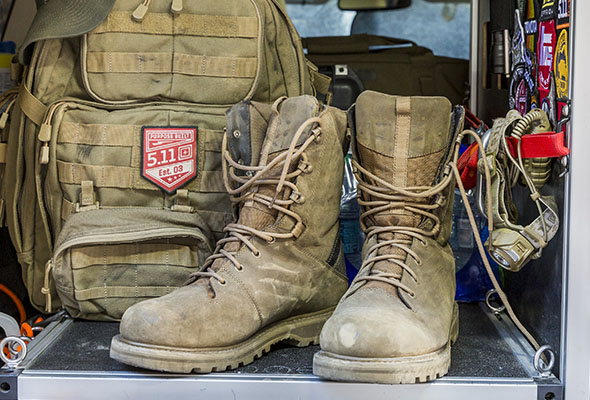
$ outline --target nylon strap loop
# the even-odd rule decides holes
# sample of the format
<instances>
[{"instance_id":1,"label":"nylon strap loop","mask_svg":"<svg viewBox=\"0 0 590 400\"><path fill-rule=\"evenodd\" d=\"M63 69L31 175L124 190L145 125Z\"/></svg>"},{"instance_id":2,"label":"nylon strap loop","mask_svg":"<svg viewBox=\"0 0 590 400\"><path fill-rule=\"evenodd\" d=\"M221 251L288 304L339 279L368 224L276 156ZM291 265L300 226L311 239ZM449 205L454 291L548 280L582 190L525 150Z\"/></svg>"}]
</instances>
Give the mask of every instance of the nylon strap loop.
<instances>
[{"instance_id":1,"label":"nylon strap loop","mask_svg":"<svg viewBox=\"0 0 590 400\"><path fill-rule=\"evenodd\" d=\"M46 106L34 96L31 93L25 85L21 85L19 92L18 98L18 102L19 106L25 115L32 121L37 125L40 126L42 123L47 110Z\"/></svg>"},{"instance_id":2,"label":"nylon strap loop","mask_svg":"<svg viewBox=\"0 0 590 400\"><path fill-rule=\"evenodd\" d=\"M81 182L81 188L80 203L83 207L95 205L95 197L93 181L85 180Z\"/></svg>"}]
</instances>

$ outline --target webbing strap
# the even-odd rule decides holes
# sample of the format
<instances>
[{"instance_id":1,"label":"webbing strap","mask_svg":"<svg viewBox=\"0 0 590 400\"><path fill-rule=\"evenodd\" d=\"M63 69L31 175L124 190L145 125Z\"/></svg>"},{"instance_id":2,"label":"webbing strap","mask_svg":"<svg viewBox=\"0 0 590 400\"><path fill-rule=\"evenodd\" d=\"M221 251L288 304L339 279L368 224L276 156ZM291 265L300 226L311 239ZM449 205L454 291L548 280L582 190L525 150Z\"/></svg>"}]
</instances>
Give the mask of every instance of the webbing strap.
<instances>
[{"instance_id":1,"label":"webbing strap","mask_svg":"<svg viewBox=\"0 0 590 400\"><path fill-rule=\"evenodd\" d=\"M134 287L114 286L107 286L105 287L98 287L80 290L75 289L75 299L79 301L84 301L93 299L116 298L126 297L130 298L141 297L160 297L165 295L177 288L172 286L166 287L150 287L142 286Z\"/></svg>"},{"instance_id":2,"label":"webbing strap","mask_svg":"<svg viewBox=\"0 0 590 400\"><path fill-rule=\"evenodd\" d=\"M95 206L96 197L94 191L94 186L92 181L83 180L81 183L81 187L80 202L81 206L86 207Z\"/></svg>"},{"instance_id":3,"label":"webbing strap","mask_svg":"<svg viewBox=\"0 0 590 400\"><path fill-rule=\"evenodd\" d=\"M6 161L7 143L0 143L0 164L4 164Z\"/></svg>"},{"instance_id":4,"label":"webbing strap","mask_svg":"<svg viewBox=\"0 0 590 400\"><path fill-rule=\"evenodd\" d=\"M99 52L88 52L87 57L87 72L92 73L143 73L166 74L174 73L193 76L225 77L242 78L252 78L256 76L257 68L257 59L245 57L220 57L177 53L173 54L169 53Z\"/></svg>"},{"instance_id":5,"label":"webbing strap","mask_svg":"<svg viewBox=\"0 0 590 400\"><path fill-rule=\"evenodd\" d=\"M57 139L58 143L65 143L98 146L127 147L132 147L135 145L134 140L141 127L137 125L118 125L112 124L106 125L106 130L104 124L83 124L72 122L62 122ZM202 143L205 151L220 152L223 135L223 130L202 129L198 128L198 135L204 138Z\"/></svg>"},{"instance_id":6,"label":"webbing strap","mask_svg":"<svg viewBox=\"0 0 590 400\"><path fill-rule=\"evenodd\" d=\"M126 11L112 11L106 20L90 33L94 34L109 33L113 32L120 33L139 33L148 34L171 35L203 36L214 37L231 37L254 38L258 37L259 23L257 17L237 16L226 16L183 14L175 16L169 13L161 13L149 12L140 24L131 19L132 12Z\"/></svg>"},{"instance_id":7,"label":"webbing strap","mask_svg":"<svg viewBox=\"0 0 590 400\"><path fill-rule=\"evenodd\" d=\"M58 173L58 178L61 183L68 184L81 184L82 181L87 180L93 181L95 187L106 187L128 189L137 189L159 191L160 189L142 177L139 168L116 166L103 166L79 164L60 161L57 161ZM216 192L220 193L225 192L222 175L222 171L200 171L198 181L189 184L186 188L194 190L198 183L198 190L202 192Z\"/></svg>"},{"instance_id":8,"label":"webbing strap","mask_svg":"<svg viewBox=\"0 0 590 400\"><path fill-rule=\"evenodd\" d=\"M18 102L19 106L25 115L32 121L37 125L41 125L47 110L46 106L34 96L31 93L25 85L21 85L19 92L18 98Z\"/></svg>"},{"instance_id":9,"label":"webbing strap","mask_svg":"<svg viewBox=\"0 0 590 400\"><path fill-rule=\"evenodd\" d=\"M167 243L165 241L162 243L147 243L143 242L119 243L97 246L93 245L75 248L71 248L71 265L73 270L78 270L95 266L100 266L101 270L104 266L131 265L167 265L177 267L195 268L198 264L198 254L192 249L199 244L195 241L192 247L188 241L187 244Z\"/></svg>"},{"instance_id":10,"label":"webbing strap","mask_svg":"<svg viewBox=\"0 0 590 400\"><path fill-rule=\"evenodd\" d=\"M61 217L62 220L65 221L73 214L77 211L76 210L75 203L73 203L64 198L62 198Z\"/></svg>"},{"instance_id":11,"label":"webbing strap","mask_svg":"<svg viewBox=\"0 0 590 400\"><path fill-rule=\"evenodd\" d=\"M229 223L233 222L233 214L224 212L203 210L198 210L199 215L201 215L208 225L211 230L217 232L223 232L223 228ZM76 212L76 205L62 197L61 218L64 222L73 214ZM103 208L109 208L108 206Z\"/></svg>"},{"instance_id":12,"label":"webbing strap","mask_svg":"<svg viewBox=\"0 0 590 400\"><path fill-rule=\"evenodd\" d=\"M312 81L313 85L317 92L324 95L329 93L330 85L332 79L328 76L323 74L318 71L311 70Z\"/></svg>"}]
</instances>

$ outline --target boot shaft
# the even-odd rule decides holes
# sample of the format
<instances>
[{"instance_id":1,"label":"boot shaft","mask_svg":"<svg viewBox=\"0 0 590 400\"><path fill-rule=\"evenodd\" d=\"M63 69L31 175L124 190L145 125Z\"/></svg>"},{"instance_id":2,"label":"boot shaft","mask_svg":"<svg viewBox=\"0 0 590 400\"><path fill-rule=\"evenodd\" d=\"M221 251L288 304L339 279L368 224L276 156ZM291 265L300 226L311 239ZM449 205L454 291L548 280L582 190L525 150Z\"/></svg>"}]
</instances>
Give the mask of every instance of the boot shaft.
<instances>
[{"instance_id":1,"label":"boot shaft","mask_svg":"<svg viewBox=\"0 0 590 400\"><path fill-rule=\"evenodd\" d=\"M277 184L257 185L256 192L281 201L294 200L287 209L301 217L302 224L298 227L295 219L284 213L278 212L263 204L245 199L237 203L239 222L260 229L286 233L297 230L297 236L293 239L298 246L304 248L314 256L333 265L338 262L343 263L340 246L339 231L339 208L343 176L344 156L348 146L346 114L336 108L321 106L312 95L285 99L272 105L253 102L241 102L227 112L227 132L228 150L233 160L246 166L265 166L292 148L299 149L313 134L318 137L307 146L302 154L292 159L288 168L289 174L301 171L291 182L296 185L297 191L285 184L280 193L276 194ZM284 163L272 168L268 177L278 180L283 171ZM308 123L313 118L317 118L316 122ZM299 138L294 137L301 130ZM227 179L231 179L229 169ZM239 175L240 171L236 170L234 174ZM253 175L254 171L246 173Z\"/></svg>"},{"instance_id":2,"label":"boot shaft","mask_svg":"<svg viewBox=\"0 0 590 400\"><path fill-rule=\"evenodd\" d=\"M367 91L360 95L350 116L355 129L353 145L353 151L356 161L372 174L397 188L418 192L426 190L435 185L443 179L443 175L450 173L445 167L452 156L451 151L455 138L462 128L463 116L462 108L452 109L450 102L445 97L398 97ZM420 214L399 208L394 207L375 214L366 223L374 225L397 225L426 228L433 223ZM425 202L437 202L440 207L433 212L441 219L439 236L443 245L448 239L452 221L449 209L452 205L454 191L452 182L440 195L425 199ZM374 196L362 192L362 199L366 201L376 200ZM371 184L380 185L375 179L368 178Z\"/></svg>"}]
</instances>

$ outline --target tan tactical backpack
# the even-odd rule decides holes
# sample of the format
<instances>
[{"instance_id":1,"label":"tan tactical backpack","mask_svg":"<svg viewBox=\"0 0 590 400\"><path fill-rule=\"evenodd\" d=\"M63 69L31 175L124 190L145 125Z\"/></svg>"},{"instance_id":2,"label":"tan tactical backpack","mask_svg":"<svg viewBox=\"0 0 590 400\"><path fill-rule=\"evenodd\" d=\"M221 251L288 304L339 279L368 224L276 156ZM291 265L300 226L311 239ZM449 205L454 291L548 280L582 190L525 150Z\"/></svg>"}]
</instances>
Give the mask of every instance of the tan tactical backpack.
<instances>
[{"instance_id":1,"label":"tan tactical backpack","mask_svg":"<svg viewBox=\"0 0 590 400\"><path fill-rule=\"evenodd\" d=\"M17 97L7 95L3 101L4 121L10 116L2 135L6 163L2 189L8 227L22 267L24 281L34 306L52 313L62 305L74 316L92 319L118 319L129 305L146 298L164 295L182 283L212 251L226 223L232 219L230 200L224 189L220 166L220 149L227 107L244 99L270 102L279 97L315 93L314 86L325 90L329 84L305 58L297 31L276 0L150 0L51 0L40 9L20 55L27 63ZM71 18L87 19L76 24Z\"/></svg>"}]
</instances>

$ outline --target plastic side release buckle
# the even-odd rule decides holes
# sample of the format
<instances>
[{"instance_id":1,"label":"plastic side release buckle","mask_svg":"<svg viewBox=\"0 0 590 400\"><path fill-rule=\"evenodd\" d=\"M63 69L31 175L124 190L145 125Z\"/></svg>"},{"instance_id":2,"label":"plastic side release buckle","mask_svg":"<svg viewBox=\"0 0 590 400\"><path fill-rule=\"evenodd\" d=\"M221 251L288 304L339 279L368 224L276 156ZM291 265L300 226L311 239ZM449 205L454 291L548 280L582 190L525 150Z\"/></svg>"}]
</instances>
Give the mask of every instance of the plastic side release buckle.
<instances>
[{"instance_id":1,"label":"plastic side release buckle","mask_svg":"<svg viewBox=\"0 0 590 400\"><path fill-rule=\"evenodd\" d=\"M530 134L522 136L521 141L521 148L522 158L548 158L563 157L569 155L571 151L564 145L564 132L549 132L547 133ZM507 137L508 145L513 156L517 157L518 138Z\"/></svg>"}]
</instances>

